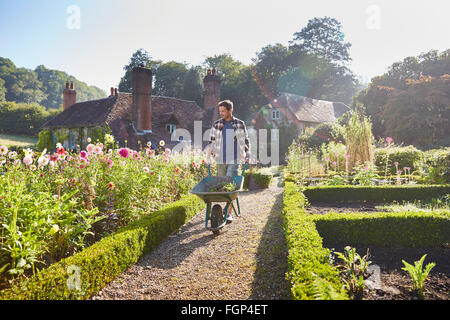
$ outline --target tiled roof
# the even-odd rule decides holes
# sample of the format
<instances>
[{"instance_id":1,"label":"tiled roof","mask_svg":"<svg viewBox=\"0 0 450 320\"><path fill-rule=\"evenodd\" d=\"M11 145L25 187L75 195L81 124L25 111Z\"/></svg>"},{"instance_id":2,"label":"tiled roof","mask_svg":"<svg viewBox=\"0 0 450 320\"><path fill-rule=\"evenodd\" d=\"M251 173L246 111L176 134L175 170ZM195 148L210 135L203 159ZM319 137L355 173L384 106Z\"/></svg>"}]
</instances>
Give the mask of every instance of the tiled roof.
<instances>
[{"instance_id":1,"label":"tiled roof","mask_svg":"<svg viewBox=\"0 0 450 320\"><path fill-rule=\"evenodd\" d=\"M320 100L310 98L293 94L285 93L281 93L276 99L276 103L273 103L274 107L288 108L295 116L299 121L312 122L316 123L333 122L342 115L351 110L348 106L341 102L336 102Z\"/></svg>"},{"instance_id":2,"label":"tiled roof","mask_svg":"<svg viewBox=\"0 0 450 320\"><path fill-rule=\"evenodd\" d=\"M161 96L152 96L152 133L140 136L136 135L131 123L131 116L133 101L131 93L119 93L117 95L102 99L76 103L44 124L41 128L68 128L94 126L108 123L114 135L119 141L121 146L127 139L127 145L134 148L137 148L137 141L141 140L143 147L149 139L157 143L161 140L165 141L167 146L171 146L170 135L166 128L165 124L170 122L177 125L177 129L182 128L186 129L193 135L194 121L204 120L204 110L198 106L196 102Z\"/></svg>"}]
</instances>

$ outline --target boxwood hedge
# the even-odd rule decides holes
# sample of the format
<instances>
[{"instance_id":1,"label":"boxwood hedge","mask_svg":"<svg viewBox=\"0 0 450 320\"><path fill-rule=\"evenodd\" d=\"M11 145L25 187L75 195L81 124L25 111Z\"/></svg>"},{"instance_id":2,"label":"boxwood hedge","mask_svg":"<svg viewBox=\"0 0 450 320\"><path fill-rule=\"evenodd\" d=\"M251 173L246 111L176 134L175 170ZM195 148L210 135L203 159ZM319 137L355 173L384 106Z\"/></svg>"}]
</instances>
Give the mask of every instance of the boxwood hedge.
<instances>
[{"instance_id":1,"label":"boxwood hedge","mask_svg":"<svg viewBox=\"0 0 450 320\"><path fill-rule=\"evenodd\" d=\"M291 286L291 294L294 299L309 300L317 298L318 291L317 280L320 280L322 290L326 289L328 293L333 292L334 299L348 299L347 294L343 291L339 276L339 272L331 266L329 259L330 251L322 246L322 239L316 229L314 221L304 208L305 204L305 199L299 187L292 182L285 181L283 197L283 225L286 237L288 250L288 271L287 275Z\"/></svg>"},{"instance_id":2,"label":"boxwood hedge","mask_svg":"<svg viewBox=\"0 0 450 320\"><path fill-rule=\"evenodd\" d=\"M450 193L450 185L397 185L375 186L359 186L344 185L340 186L322 186L306 187L303 192L310 202L358 202L362 201L371 202L383 202L408 200L410 201L422 199L427 199Z\"/></svg>"},{"instance_id":3,"label":"boxwood hedge","mask_svg":"<svg viewBox=\"0 0 450 320\"><path fill-rule=\"evenodd\" d=\"M355 246L358 245L374 245L388 247L432 247L444 245L450 243L450 210L438 210L430 212L371 212L370 214L360 213L336 213L332 212L325 215L316 215L314 218L317 230L327 244L339 244Z\"/></svg>"},{"instance_id":4,"label":"boxwood hedge","mask_svg":"<svg viewBox=\"0 0 450 320\"><path fill-rule=\"evenodd\" d=\"M0 299L16 300L29 299L39 300L74 299L87 299L96 293L107 284L137 261L145 253L149 251L157 245L172 232L180 227L198 212L205 207L205 203L195 195L186 195L179 200L119 230L110 236L106 237L80 252L70 257L64 259L39 272L30 278L14 284L10 288L0 291Z\"/></svg>"}]
</instances>

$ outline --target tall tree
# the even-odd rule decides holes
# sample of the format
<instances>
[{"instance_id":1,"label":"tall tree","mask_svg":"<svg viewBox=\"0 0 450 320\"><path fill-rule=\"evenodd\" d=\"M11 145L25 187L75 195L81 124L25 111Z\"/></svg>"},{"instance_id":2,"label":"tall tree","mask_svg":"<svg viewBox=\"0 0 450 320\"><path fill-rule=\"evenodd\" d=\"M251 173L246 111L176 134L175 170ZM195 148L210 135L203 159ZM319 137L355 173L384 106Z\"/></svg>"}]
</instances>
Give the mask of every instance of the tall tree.
<instances>
[{"instance_id":1,"label":"tall tree","mask_svg":"<svg viewBox=\"0 0 450 320\"><path fill-rule=\"evenodd\" d=\"M328 17L321 18L314 18L308 21L308 25L299 32L294 33L294 39L290 42L292 50L304 52L315 55L318 57L337 64L344 64L347 62L351 61L349 50L352 44L344 41L344 34L342 31L342 24L334 18Z\"/></svg>"},{"instance_id":2,"label":"tall tree","mask_svg":"<svg viewBox=\"0 0 450 320\"><path fill-rule=\"evenodd\" d=\"M183 94L183 90L184 80L188 70L185 64L180 63L173 61L168 62L160 64L155 74L155 81L154 86L152 92L156 95L166 96L170 97L181 98Z\"/></svg>"},{"instance_id":3,"label":"tall tree","mask_svg":"<svg viewBox=\"0 0 450 320\"><path fill-rule=\"evenodd\" d=\"M199 106L203 107L203 92L204 88L202 79L201 74L201 67L191 67L186 74L183 85L182 98L183 99L197 102Z\"/></svg>"},{"instance_id":4,"label":"tall tree","mask_svg":"<svg viewBox=\"0 0 450 320\"><path fill-rule=\"evenodd\" d=\"M141 48L133 53L128 64L123 67L125 72L124 76L120 80L118 90L122 92L132 92L132 85L131 72L134 67L139 67L139 66L152 69L154 75L162 61L159 60L153 60L148 51Z\"/></svg>"}]
</instances>

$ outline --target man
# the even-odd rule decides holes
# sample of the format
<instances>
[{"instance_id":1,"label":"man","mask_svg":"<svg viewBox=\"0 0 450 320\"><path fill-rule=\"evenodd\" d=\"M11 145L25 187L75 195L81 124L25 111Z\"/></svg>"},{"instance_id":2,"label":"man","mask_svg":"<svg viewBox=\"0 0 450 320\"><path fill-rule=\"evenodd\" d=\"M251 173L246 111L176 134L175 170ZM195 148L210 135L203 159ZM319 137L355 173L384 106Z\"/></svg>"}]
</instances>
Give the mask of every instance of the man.
<instances>
[{"instance_id":1,"label":"man","mask_svg":"<svg viewBox=\"0 0 450 320\"><path fill-rule=\"evenodd\" d=\"M250 143L245 124L243 121L233 116L233 103L229 100L225 100L218 103L220 119L214 122L211 130L211 134L210 138L212 149L211 153L215 158L217 166L217 176L232 176L239 175L239 164L244 161L248 163L250 158ZM227 221L229 223L233 221L232 212L232 208L230 205Z\"/></svg>"}]
</instances>

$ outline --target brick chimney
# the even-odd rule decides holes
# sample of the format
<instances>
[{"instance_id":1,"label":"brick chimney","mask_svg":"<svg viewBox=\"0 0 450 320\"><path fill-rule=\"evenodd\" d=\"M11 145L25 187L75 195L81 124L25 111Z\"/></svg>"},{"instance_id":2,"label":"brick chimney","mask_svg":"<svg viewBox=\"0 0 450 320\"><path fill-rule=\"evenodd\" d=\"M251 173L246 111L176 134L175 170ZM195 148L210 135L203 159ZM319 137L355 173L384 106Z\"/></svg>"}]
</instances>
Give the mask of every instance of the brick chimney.
<instances>
[{"instance_id":1,"label":"brick chimney","mask_svg":"<svg viewBox=\"0 0 450 320\"><path fill-rule=\"evenodd\" d=\"M214 67L212 70L210 69L207 70L207 74L204 78L204 109L209 110L213 108L217 108L217 104L220 102L221 92L220 87L221 81L219 77L216 73L216 69ZM218 114L218 108L217 110L217 116Z\"/></svg>"},{"instance_id":2,"label":"brick chimney","mask_svg":"<svg viewBox=\"0 0 450 320\"><path fill-rule=\"evenodd\" d=\"M146 131L151 132L152 128L152 108L151 104L152 82L152 73L151 69L146 68L142 67L136 67L132 69L132 79L133 111L131 117L137 131Z\"/></svg>"},{"instance_id":3,"label":"brick chimney","mask_svg":"<svg viewBox=\"0 0 450 320\"><path fill-rule=\"evenodd\" d=\"M69 86L69 82L66 82L66 85L64 90L63 91L63 110L66 110L74 104L76 103L76 91L74 90L73 83L74 82L70 83L70 89Z\"/></svg>"}]
</instances>

